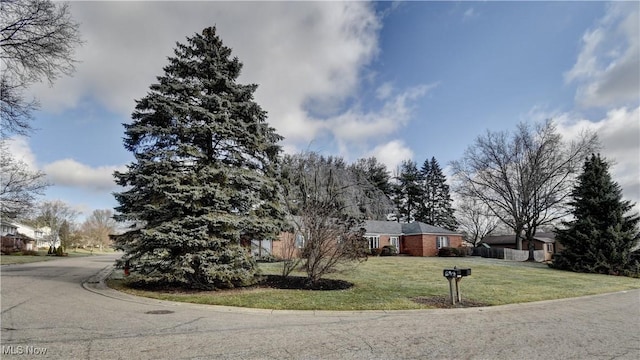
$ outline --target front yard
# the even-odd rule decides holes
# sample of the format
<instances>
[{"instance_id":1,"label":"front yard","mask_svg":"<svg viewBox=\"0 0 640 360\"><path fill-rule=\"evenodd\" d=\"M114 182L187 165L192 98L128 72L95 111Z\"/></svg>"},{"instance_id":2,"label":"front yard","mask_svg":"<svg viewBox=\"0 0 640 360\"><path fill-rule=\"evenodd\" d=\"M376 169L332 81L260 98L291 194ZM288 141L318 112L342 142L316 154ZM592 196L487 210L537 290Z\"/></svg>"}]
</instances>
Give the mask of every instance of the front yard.
<instances>
[{"instance_id":1,"label":"front yard","mask_svg":"<svg viewBox=\"0 0 640 360\"><path fill-rule=\"evenodd\" d=\"M5 265L20 264L36 262L47 261L66 258L55 256L47 255L47 250L38 250L36 255L23 255L19 254L5 255L0 255L0 265ZM101 252L97 251L93 251L82 249L75 250L74 248L67 252L69 257L78 257L96 255L104 254L108 253L112 253L114 251L105 251Z\"/></svg>"},{"instance_id":2,"label":"front yard","mask_svg":"<svg viewBox=\"0 0 640 360\"><path fill-rule=\"evenodd\" d=\"M473 257L461 258L387 257L373 257L357 266L354 271L341 274L333 274L332 278L346 280L355 285L347 290L320 291L300 290L287 290L262 287L209 292L186 292L182 291L156 292L128 289L117 279L122 272L114 273L116 279L110 280L109 285L116 289L138 295L166 300L218 305L273 309L310 310L389 310L434 308L449 295L449 284L441 272L445 268L472 268L472 274L460 281L463 305L497 305L574 297L640 288L640 279L591 274L581 274L550 269L545 264L513 262ZM260 264L264 274L280 274L281 263Z\"/></svg>"}]
</instances>

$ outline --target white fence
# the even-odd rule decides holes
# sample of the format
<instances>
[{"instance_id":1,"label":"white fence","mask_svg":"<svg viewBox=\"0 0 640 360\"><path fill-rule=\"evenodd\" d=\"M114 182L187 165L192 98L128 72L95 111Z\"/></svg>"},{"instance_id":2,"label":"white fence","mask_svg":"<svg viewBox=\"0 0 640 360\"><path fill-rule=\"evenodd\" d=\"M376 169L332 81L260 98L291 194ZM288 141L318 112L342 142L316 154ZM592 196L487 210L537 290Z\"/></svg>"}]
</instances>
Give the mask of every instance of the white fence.
<instances>
[{"instance_id":1,"label":"white fence","mask_svg":"<svg viewBox=\"0 0 640 360\"><path fill-rule=\"evenodd\" d=\"M529 250L520 250L510 249L504 248L504 259L514 261L524 261L528 260L529 256ZM543 262L545 258L544 254L544 250L534 250L534 257L535 261L539 262Z\"/></svg>"}]
</instances>

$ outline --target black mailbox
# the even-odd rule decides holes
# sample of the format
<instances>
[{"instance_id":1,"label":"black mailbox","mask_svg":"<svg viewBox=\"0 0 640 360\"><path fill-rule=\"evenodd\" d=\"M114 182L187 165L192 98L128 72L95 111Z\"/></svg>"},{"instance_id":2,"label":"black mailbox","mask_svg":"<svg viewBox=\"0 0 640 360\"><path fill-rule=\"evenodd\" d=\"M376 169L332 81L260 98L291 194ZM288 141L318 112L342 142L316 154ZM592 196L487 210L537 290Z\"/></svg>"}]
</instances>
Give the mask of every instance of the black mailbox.
<instances>
[{"instance_id":1,"label":"black mailbox","mask_svg":"<svg viewBox=\"0 0 640 360\"><path fill-rule=\"evenodd\" d=\"M443 272L443 276L447 278L456 278L458 275L458 269L444 269Z\"/></svg>"},{"instance_id":2,"label":"black mailbox","mask_svg":"<svg viewBox=\"0 0 640 360\"><path fill-rule=\"evenodd\" d=\"M458 269L460 276L467 276L471 275L471 269L469 268L465 269Z\"/></svg>"},{"instance_id":3,"label":"black mailbox","mask_svg":"<svg viewBox=\"0 0 640 360\"><path fill-rule=\"evenodd\" d=\"M451 300L452 305L455 305L456 301L460 302L462 301L459 287L459 283L463 277L471 275L471 268L459 269L455 265L453 269L443 269L443 276L446 277L449 283ZM455 284L455 290L456 296L454 296L454 282ZM455 282L453 281L455 278Z\"/></svg>"},{"instance_id":4,"label":"black mailbox","mask_svg":"<svg viewBox=\"0 0 640 360\"><path fill-rule=\"evenodd\" d=\"M463 277L471 275L471 270L470 268L462 269L458 269L454 267L453 269L444 269L443 272L443 276L447 278L454 278Z\"/></svg>"}]
</instances>

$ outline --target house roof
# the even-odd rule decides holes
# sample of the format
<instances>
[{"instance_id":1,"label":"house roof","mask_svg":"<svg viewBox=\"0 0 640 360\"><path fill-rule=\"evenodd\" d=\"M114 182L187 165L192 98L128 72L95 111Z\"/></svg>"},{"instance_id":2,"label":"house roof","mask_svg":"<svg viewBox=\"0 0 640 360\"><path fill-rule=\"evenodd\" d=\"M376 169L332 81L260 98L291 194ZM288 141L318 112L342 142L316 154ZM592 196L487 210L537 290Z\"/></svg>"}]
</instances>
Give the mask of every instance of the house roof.
<instances>
[{"instance_id":1,"label":"house roof","mask_svg":"<svg viewBox=\"0 0 640 360\"><path fill-rule=\"evenodd\" d=\"M411 223L403 224L403 232L405 235L420 234L460 234L453 231L439 227L438 227L421 222L413 222Z\"/></svg>"},{"instance_id":2,"label":"house roof","mask_svg":"<svg viewBox=\"0 0 640 360\"><path fill-rule=\"evenodd\" d=\"M402 224L392 221L366 220L364 226L366 233L371 234L381 234L398 235L402 234Z\"/></svg>"},{"instance_id":3,"label":"house roof","mask_svg":"<svg viewBox=\"0 0 640 360\"><path fill-rule=\"evenodd\" d=\"M427 224L422 222L402 223L391 221L387 221L367 220L365 223L366 234L371 234L406 235L423 234L458 234L458 233L442 228Z\"/></svg>"},{"instance_id":4,"label":"house roof","mask_svg":"<svg viewBox=\"0 0 640 360\"><path fill-rule=\"evenodd\" d=\"M491 245L516 244L515 243L515 235L495 235L491 236L485 236L482 240L482 242Z\"/></svg>"},{"instance_id":5,"label":"house roof","mask_svg":"<svg viewBox=\"0 0 640 360\"><path fill-rule=\"evenodd\" d=\"M427 234L454 234L458 235L459 233L431 225L421 222L403 223L399 223L395 221L369 220L365 220L363 226L367 234L388 235L404 235ZM298 216L290 216L287 220L290 226L295 229L297 225L304 226L302 218Z\"/></svg>"},{"instance_id":6,"label":"house roof","mask_svg":"<svg viewBox=\"0 0 640 360\"><path fill-rule=\"evenodd\" d=\"M490 245L494 245L515 244L515 234L510 234L508 235L501 235L487 236L481 241ZM555 243L555 233L539 233L534 236L534 240L539 241L545 243Z\"/></svg>"}]
</instances>

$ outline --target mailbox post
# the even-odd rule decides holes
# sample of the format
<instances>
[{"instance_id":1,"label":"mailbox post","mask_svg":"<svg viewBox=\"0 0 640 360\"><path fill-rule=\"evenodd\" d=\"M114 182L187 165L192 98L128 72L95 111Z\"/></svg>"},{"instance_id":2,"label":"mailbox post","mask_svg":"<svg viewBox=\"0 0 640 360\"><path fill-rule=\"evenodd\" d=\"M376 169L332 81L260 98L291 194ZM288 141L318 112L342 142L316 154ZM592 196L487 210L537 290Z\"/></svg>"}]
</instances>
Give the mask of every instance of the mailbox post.
<instances>
[{"instance_id":1,"label":"mailbox post","mask_svg":"<svg viewBox=\"0 0 640 360\"><path fill-rule=\"evenodd\" d=\"M452 305L455 305L456 301L461 302L461 295L459 287L459 283L462 278L463 277L471 275L471 268L462 269L458 269L455 265L453 269L443 269L443 276L449 281L450 291L450 296ZM455 280L455 297L454 294L454 289L453 280Z\"/></svg>"}]
</instances>

